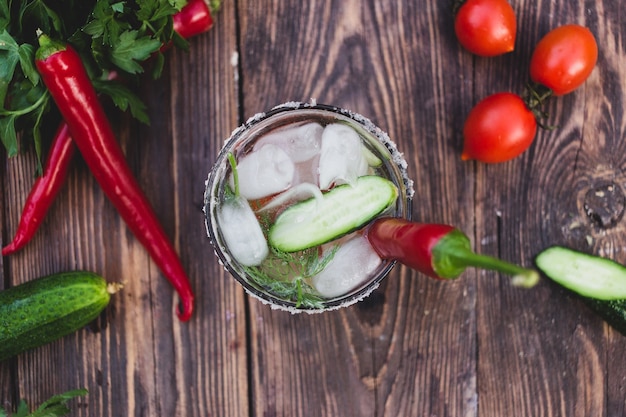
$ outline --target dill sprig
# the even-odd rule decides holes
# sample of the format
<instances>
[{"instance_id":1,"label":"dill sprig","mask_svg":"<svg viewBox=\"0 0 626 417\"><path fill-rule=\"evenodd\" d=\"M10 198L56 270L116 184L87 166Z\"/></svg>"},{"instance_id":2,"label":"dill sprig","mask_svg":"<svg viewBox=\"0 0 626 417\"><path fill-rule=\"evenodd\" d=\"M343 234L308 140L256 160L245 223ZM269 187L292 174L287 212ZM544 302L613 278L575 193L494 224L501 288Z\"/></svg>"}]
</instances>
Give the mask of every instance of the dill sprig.
<instances>
[{"instance_id":1,"label":"dill sprig","mask_svg":"<svg viewBox=\"0 0 626 417\"><path fill-rule=\"evenodd\" d=\"M246 273L254 282L266 291L279 298L294 302L297 308L303 308L322 309L324 300L310 284L306 281L323 270L333 258L339 246L334 246L319 257L317 248L308 249L297 253L288 253L280 251L275 248L271 248L271 253L264 263L265 267L246 267ZM268 270L272 270L272 276L269 275Z\"/></svg>"}]
</instances>

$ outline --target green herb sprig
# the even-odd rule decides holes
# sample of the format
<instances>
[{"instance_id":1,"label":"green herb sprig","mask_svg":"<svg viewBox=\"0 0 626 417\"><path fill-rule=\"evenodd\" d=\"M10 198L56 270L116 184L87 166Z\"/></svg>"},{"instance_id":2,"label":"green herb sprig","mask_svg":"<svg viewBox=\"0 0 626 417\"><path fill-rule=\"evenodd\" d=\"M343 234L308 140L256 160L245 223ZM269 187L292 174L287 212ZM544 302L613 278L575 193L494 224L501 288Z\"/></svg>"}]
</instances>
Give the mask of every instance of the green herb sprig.
<instances>
[{"instance_id":1,"label":"green herb sprig","mask_svg":"<svg viewBox=\"0 0 626 417\"><path fill-rule=\"evenodd\" d=\"M24 399L21 400L17 408L16 413L11 416L8 415L4 409L0 408L0 417L58 417L67 415L71 410L67 407L67 402L72 399L80 396L84 396L89 392L85 389L76 389L52 397L40 405L36 410L31 413L29 411L29 407Z\"/></svg>"},{"instance_id":2,"label":"green herb sprig","mask_svg":"<svg viewBox=\"0 0 626 417\"><path fill-rule=\"evenodd\" d=\"M44 33L54 39L71 45L80 55L99 93L112 98L113 103L123 111L129 109L133 117L148 124L148 118L145 106L133 92L116 81L109 80L109 73L114 72L121 74L127 86L137 81L144 70L143 62L151 58L152 77L157 78L162 74L164 59L160 51L162 45L172 43L178 47L186 48L188 43L174 31L172 16L184 6L186 0L26 0L22 1L0 0L0 138L10 157L16 155L24 146L17 141L32 140L41 161L41 132L47 115L54 112L54 104L47 93L35 68L34 54L38 44L38 33Z\"/></svg>"}]
</instances>

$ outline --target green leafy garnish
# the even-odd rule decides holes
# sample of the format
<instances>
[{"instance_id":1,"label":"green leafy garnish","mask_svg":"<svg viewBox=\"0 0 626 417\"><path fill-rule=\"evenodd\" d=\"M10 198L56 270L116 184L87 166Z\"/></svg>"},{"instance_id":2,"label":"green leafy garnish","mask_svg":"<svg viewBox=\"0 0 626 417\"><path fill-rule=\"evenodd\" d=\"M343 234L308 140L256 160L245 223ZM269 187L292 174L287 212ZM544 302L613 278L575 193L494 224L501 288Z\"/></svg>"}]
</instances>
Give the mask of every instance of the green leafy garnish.
<instances>
[{"instance_id":1,"label":"green leafy garnish","mask_svg":"<svg viewBox=\"0 0 626 417\"><path fill-rule=\"evenodd\" d=\"M53 112L54 104L40 78L35 66L35 52L38 46L37 35L42 33L59 42L69 44L79 53L98 92L111 97L114 104L123 111L130 110L132 116L145 123L149 120L143 104L131 90L114 81L103 82L111 72L122 74L126 86L137 79L144 70L143 62L155 56L151 71L155 78L161 75L164 63L160 50L162 45L171 44L183 48L187 44L173 29L172 16L186 4L185 0L28 0L21 1L0 0L0 139L10 157L16 154L25 146L17 142L32 141L41 161L41 131L49 123L58 124L57 114ZM47 115L55 116L48 121Z\"/></svg>"},{"instance_id":2,"label":"green leafy garnish","mask_svg":"<svg viewBox=\"0 0 626 417\"><path fill-rule=\"evenodd\" d=\"M148 116L145 104L133 93L126 87L119 83L106 80L93 80L94 87L102 94L108 96L119 109L123 111L130 110L132 116L138 120L146 124L149 124L149 116Z\"/></svg>"},{"instance_id":3,"label":"green leafy garnish","mask_svg":"<svg viewBox=\"0 0 626 417\"><path fill-rule=\"evenodd\" d=\"M126 31L121 34L117 43L111 47L111 61L118 67L129 73L134 74L143 72L143 67L138 63L147 59L150 55L158 50L161 44L159 40L150 38L145 36L140 37L138 31Z\"/></svg>"},{"instance_id":4,"label":"green leafy garnish","mask_svg":"<svg viewBox=\"0 0 626 417\"><path fill-rule=\"evenodd\" d=\"M271 294L279 298L294 302L298 308L322 309L324 300L308 282L310 278L321 272L333 258L339 246L335 246L321 256L318 255L318 250L314 248L297 253L285 253L271 247L271 253L261 267L245 267L246 272L254 281L258 285Z\"/></svg>"},{"instance_id":5,"label":"green leafy garnish","mask_svg":"<svg viewBox=\"0 0 626 417\"><path fill-rule=\"evenodd\" d=\"M16 413L11 416L14 417L52 417L65 416L71 411L67 406L68 401L76 397L85 395L89 392L85 389L76 389L52 397L40 405L38 409L29 414L29 409L27 403L22 399L18 405ZM0 417L8 417L5 411L0 407Z\"/></svg>"}]
</instances>

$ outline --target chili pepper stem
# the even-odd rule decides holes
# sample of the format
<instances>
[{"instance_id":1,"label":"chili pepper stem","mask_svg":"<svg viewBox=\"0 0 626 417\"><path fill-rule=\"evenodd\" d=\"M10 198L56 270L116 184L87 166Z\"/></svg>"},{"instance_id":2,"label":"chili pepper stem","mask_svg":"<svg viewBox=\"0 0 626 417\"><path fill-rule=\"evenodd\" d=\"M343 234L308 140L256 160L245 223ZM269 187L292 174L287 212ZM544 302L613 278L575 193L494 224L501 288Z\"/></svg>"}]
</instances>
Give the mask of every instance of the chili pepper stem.
<instances>
[{"instance_id":1,"label":"chili pepper stem","mask_svg":"<svg viewBox=\"0 0 626 417\"><path fill-rule=\"evenodd\" d=\"M473 267L500 272L509 275L513 276L512 285L528 288L532 287L538 283L539 279L539 273L534 270L525 268L490 256L478 254L469 249L461 247L456 247L448 252L446 257L455 265L469 267Z\"/></svg>"},{"instance_id":2,"label":"chili pepper stem","mask_svg":"<svg viewBox=\"0 0 626 417\"><path fill-rule=\"evenodd\" d=\"M119 282L109 282L111 283L107 283L106 291L111 295L113 295L117 293L122 290L125 285L125 283Z\"/></svg>"},{"instance_id":3,"label":"chili pepper stem","mask_svg":"<svg viewBox=\"0 0 626 417\"><path fill-rule=\"evenodd\" d=\"M478 254L473 251L468 237L458 229L454 229L443 236L433 248L433 267L438 276L445 279L453 279L457 277L468 267L475 267L499 272L513 276L513 285L529 288L535 285L539 280L539 275L537 271L525 268L490 256Z\"/></svg>"}]
</instances>

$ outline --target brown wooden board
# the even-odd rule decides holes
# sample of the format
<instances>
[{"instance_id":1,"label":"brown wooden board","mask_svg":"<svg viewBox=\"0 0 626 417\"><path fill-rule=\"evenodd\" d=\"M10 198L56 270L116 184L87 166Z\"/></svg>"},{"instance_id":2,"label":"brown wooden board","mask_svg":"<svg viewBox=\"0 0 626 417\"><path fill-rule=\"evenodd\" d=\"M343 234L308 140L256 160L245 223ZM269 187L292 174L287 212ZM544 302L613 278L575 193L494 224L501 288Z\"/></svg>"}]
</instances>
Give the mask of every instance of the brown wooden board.
<instances>
[{"instance_id":1,"label":"brown wooden board","mask_svg":"<svg viewBox=\"0 0 626 417\"><path fill-rule=\"evenodd\" d=\"M189 51L171 50L162 79L145 81L136 89L148 105L151 123L148 127L114 111L110 117L131 167L181 256L196 292L197 310L190 323L179 323L174 314L176 299L171 287L109 203L80 157L75 160L67 183L32 242L19 253L3 259L2 289L62 270L88 269L126 285L98 320L84 330L0 364L0 406L10 411L21 397L34 405L64 391L85 386L90 394L70 403L76 416L556 416L619 416L626 412L626 339L607 325L572 294L545 279L530 291L514 287L506 275L469 269L456 281L435 281L405 267L396 267L368 299L342 310L313 315L279 312L249 297L217 261L206 235L202 210L204 182L224 141L246 118L287 101L315 101L347 108L368 117L394 140L407 159L415 190L412 216L418 221L453 224L467 234L476 251L530 266L539 250L558 243L626 263L624 209L626 34L624 5L618 0L553 2L511 1L517 15L518 33L515 52L496 58L477 58L461 48L455 37L450 3L436 0L365 2L350 0L227 0L209 32L190 41ZM547 123L558 128L539 131L533 146L519 158L496 166L461 160L463 121L477 101L497 91L521 92L528 78L528 66L534 45L548 30L565 23L586 24L597 37L600 50L598 64L588 82L576 92L549 101ZM11 240L37 167L34 151L7 160L1 174L2 242Z\"/></svg>"}]
</instances>

